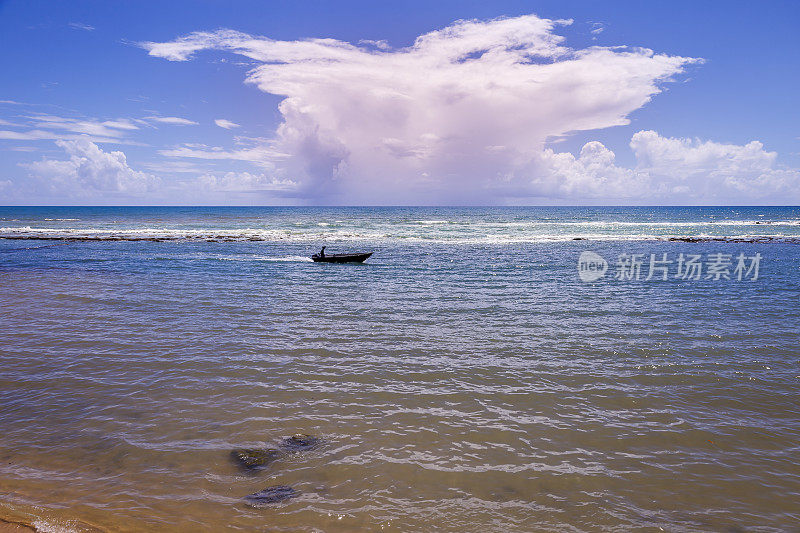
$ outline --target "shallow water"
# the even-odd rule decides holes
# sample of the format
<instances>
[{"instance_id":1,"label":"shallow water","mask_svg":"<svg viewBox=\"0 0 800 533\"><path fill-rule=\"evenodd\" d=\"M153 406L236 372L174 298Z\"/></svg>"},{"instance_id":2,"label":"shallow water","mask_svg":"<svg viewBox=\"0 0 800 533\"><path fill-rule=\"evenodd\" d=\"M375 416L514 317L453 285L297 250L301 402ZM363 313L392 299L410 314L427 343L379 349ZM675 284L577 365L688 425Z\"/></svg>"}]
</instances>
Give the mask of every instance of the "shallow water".
<instances>
[{"instance_id":1,"label":"shallow water","mask_svg":"<svg viewBox=\"0 0 800 533\"><path fill-rule=\"evenodd\" d=\"M435 531L792 531L800 518L800 401L800 347L800 246L789 243L660 242L651 235L798 235L800 210L791 208L575 209L471 209L0 208L0 226L40 228L94 239L133 231L150 236L167 231L169 242L0 240L0 515L70 529L204 531ZM621 253L762 255L757 280L616 280L610 275L590 284L578 279L577 257L589 249L611 262ZM300 432L322 437L319 448L285 455L257 474L241 471L229 458L231 448L277 445L283 437ZM330 250L376 250L365 265L317 265L306 258L324 242ZM242 497L271 485L289 485L302 494L262 509L249 508ZM206 237L228 232L236 241L206 242Z\"/></svg>"}]
</instances>

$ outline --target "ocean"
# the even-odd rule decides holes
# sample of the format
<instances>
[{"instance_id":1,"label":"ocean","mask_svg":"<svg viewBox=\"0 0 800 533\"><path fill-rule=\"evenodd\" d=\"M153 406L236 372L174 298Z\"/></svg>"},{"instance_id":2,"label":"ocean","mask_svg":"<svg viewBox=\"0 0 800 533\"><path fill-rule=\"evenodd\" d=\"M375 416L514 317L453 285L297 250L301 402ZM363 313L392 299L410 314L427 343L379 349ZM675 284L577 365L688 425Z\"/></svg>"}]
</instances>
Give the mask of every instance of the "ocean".
<instances>
[{"instance_id":1,"label":"ocean","mask_svg":"<svg viewBox=\"0 0 800 533\"><path fill-rule=\"evenodd\" d=\"M0 518L33 524L42 531L476 531L800 531L800 207L393 208L161 207L1 207L0 212ZM327 253L374 251L365 264L321 264L309 258L324 245ZM275 448L274 457L261 468L247 469L230 454L241 448ZM287 499L255 503L246 496L276 485ZM314 446L291 448L284 439L298 433L314 436Z\"/></svg>"}]
</instances>

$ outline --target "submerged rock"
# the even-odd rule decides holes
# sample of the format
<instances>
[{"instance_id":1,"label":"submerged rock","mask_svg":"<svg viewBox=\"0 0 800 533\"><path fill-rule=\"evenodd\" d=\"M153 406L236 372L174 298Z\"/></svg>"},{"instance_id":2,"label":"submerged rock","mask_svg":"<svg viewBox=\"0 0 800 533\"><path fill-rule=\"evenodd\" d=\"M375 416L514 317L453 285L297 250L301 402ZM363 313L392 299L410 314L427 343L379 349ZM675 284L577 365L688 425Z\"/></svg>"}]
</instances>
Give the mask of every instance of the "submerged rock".
<instances>
[{"instance_id":1,"label":"submerged rock","mask_svg":"<svg viewBox=\"0 0 800 533\"><path fill-rule=\"evenodd\" d=\"M265 449L236 449L231 452L231 458L244 469L251 470L264 467L279 457L281 453L278 449L267 448Z\"/></svg>"},{"instance_id":2,"label":"submerged rock","mask_svg":"<svg viewBox=\"0 0 800 533\"><path fill-rule=\"evenodd\" d=\"M800 244L800 239L793 237L762 236L742 237L729 237L725 236L715 237L701 237L688 236L684 237L671 237L666 240L673 242L702 243L756 243L763 244L772 243L795 244Z\"/></svg>"},{"instance_id":3,"label":"submerged rock","mask_svg":"<svg viewBox=\"0 0 800 533\"><path fill-rule=\"evenodd\" d=\"M244 498L248 504L254 507L262 507L262 506L287 500L298 496L300 492L289 486L278 485L268 487L262 490L246 496Z\"/></svg>"},{"instance_id":4,"label":"submerged rock","mask_svg":"<svg viewBox=\"0 0 800 533\"><path fill-rule=\"evenodd\" d=\"M284 439L281 445L282 448L289 450L303 450L315 448L321 440L316 437L306 434L297 434Z\"/></svg>"}]
</instances>

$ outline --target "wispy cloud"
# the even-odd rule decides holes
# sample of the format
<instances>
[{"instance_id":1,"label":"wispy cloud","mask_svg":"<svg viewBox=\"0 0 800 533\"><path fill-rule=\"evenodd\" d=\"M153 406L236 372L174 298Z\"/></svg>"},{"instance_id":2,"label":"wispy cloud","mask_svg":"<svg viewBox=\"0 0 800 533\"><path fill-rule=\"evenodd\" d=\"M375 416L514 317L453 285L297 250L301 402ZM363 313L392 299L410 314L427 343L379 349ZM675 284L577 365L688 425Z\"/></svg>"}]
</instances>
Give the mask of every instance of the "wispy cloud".
<instances>
[{"instance_id":1,"label":"wispy cloud","mask_svg":"<svg viewBox=\"0 0 800 533\"><path fill-rule=\"evenodd\" d=\"M388 42L389 41L383 40L375 40L363 39L358 41L359 44L373 46L381 50L389 50L391 47Z\"/></svg>"},{"instance_id":2,"label":"wispy cloud","mask_svg":"<svg viewBox=\"0 0 800 533\"><path fill-rule=\"evenodd\" d=\"M143 118L146 120L163 124L176 125L198 125L198 122L188 119L180 117L166 116L148 116Z\"/></svg>"},{"instance_id":3,"label":"wispy cloud","mask_svg":"<svg viewBox=\"0 0 800 533\"><path fill-rule=\"evenodd\" d=\"M106 138L119 138L125 135L124 131L137 129L139 128L128 119L119 119L103 121L92 119L65 117L49 114L37 114L28 116L32 121L32 126L38 129L53 130L63 130L71 133L87 135Z\"/></svg>"},{"instance_id":4,"label":"wispy cloud","mask_svg":"<svg viewBox=\"0 0 800 533\"><path fill-rule=\"evenodd\" d=\"M106 126L110 128L125 130L136 130L140 128L130 119L117 119L115 120L110 120L102 122L102 125Z\"/></svg>"},{"instance_id":5,"label":"wispy cloud","mask_svg":"<svg viewBox=\"0 0 800 533\"><path fill-rule=\"evenodd\" d=\"M206 191L235 192L279 192L284 194L293 192L298 189L298 183L289 179L280 179L264 174L255 174L247 172L228 172L219 175L211 174L205 174L198 179L201 188Z\"/></svg>"},{"instance_id":6,"label":"wispy cloud","mask_svg":"<svg viewBox=\"0 0 800 533\"><path fill-rule=\"evenodd\" d=\"M50 131L38 130L18 131L0 130L0 139L13 140L22 140L26 141L31 140L58 139L63 136Z\"/></svg>"},{"instance_id":7,"label":"wispy cloud","mask_svg":"<svg viewBox=\"0 0 800 533\"><path fill-rule=\"evenodd\" d=\"M225 160L244 161L267 167L273 167L275 162L284 159L289 156L276 150L272 143L263 141L253 146L230 149L219 147L213 147L201 144L187 144L169 149L159 150L159 154L167 157L180 158L189 158L209 160Z\"/></svg>"},{"instance_id":8,"label":"wispy cloud","mask_svg":"<svg viewBox=\"0 0 800 533\"><path fill-rule=\"evenodd\" d=\"M95 30L95 27L90 25L78 22L70 22L69 21L68 26L73 29L87 31L91 31Z\"/></svg>"},{"instance_id":9,"label":"wispy cloud","mask_svg":"<svg viewBox=\"0 0 800 533\"><path fill-rule=\"evenodd\" d=\"M134 119L120 118L105 120L80 116L64 116L47 113L33 112L26 113L19 113L15 115L15 121L11 121L0 119L0 125L8 129L0 130L0 139L27 141L52 140L75 140L87 136L92 142L107 143L121 143L134 144L125 137L131 132L140 128ZM24 107L33 107L26 104L17 104Z\"/></svg>"},{"instance_id":10,"label":"wispy cloud","mask_svg":"<svg viewBox=\"0 0 800 533\"><path fill-rule=\"evenodd\" d=\"M598 35L602 33L605 29L605 24L600 22L592 22L591 25L590 33L596 37Z\"/></svg>"},{"instance_id":11,"label":"wispy cloud","mask_svg":"<svg viewBox=\"0 0 800 533\"><path fill-rule=\"evenodd\" d=\"M145 163L142 166L152 172L161 173L185 173L198 175L203 173L205 170L193 162L181 161L160 161Z\"/></svg>"},{"instance_id":12,"label":"wispy cloud","mask_svg":"<svg viewBox=\"0 0 800 533\"><path fill-rule=\"evenodd\" d=\"M0 146L0 148L7 151L22 152L35 152L36 148L29 146Z\"/></svg>"},{"instance_id":13,"label":"wispy cloud","mask_svg":"<svg viewBox=\"0 0 800 533\"><path fill-rule=\"evenodd\" d=\"M124 141L118 138L107 137L95 135L89 135L78 133L72 133L56 131L40 130L35 129L23 131L0 130L0 140L36 141L47 140L75 140L87 138L96 143L133 144L137 144L129 141Z\"/></svg>"},{"instance_id":14,"label":"wispy cloud","mask_svg":"<svg viewBox=\"0 0 800 533\"><path fill-rule=\"evenodd\" d=\"M226 129L238 128L240 125L229 120L225 119L215 119L215 124L220 127Z\"/></svg>"}]
</instances>

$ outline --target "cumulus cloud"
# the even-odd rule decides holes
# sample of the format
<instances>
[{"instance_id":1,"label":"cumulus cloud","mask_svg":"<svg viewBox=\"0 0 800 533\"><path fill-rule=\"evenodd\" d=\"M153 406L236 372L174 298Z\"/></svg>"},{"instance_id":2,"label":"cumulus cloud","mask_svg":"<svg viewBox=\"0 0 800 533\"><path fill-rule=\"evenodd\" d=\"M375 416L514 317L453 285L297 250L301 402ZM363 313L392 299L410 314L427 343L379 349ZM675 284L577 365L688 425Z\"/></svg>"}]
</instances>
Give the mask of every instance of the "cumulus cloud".
<instances>
[{"instance_id":1,"label":"cumulus cloud","mask_svg":"<svg viewBox=\"0 0 800 533\"><path fill-rule=\"evenodd\" d=\"M568 152L558 153L549 148L531 162L526 171L518 173L507 183L500 181L500 190L506 187L511 196L570 199L587 198L605 198L624 199L645 197L649 193L647 177L635 170L616 166L614 153L599 142L593 141L584 145L577 158ZM517 178L521 175L526 177Z\"/></svg>"},{"instance_id":2,"label":"cumulus cloud","mask_svg":"<svg viewBox=\"0 0 800 533\"><path fill-rule=\"evenodd\" d=\"M154 190L159 184L158 178L149 174L132 169L128 164L126 156L122 151L105 152L87 138L73 140L57 140L56 145L64 150L69 157L67 160L46 159L25 165L33 175L45 183L50 192L70 196L83 196L95 193L108 193L139 194Z\"/></svg>"},{"instance_id":3,"label":"cumulus cloud","mask_svg":"<svg viewBox=\"0 0 800 533\"><path fill-rule=\"evenodd\" d=\"M569 49L555 30L571 21L553 21L531 15L487 21L459 21L448 27L419 36L411 47L396 49L368 42L360 46L332 39L282 41L226 30L193 33L170 42L141 44L151 55L174 61L188 61L199 51L211 49L228 51L261 63L249 72L246 81L269 93L285 97L278 108L284 120L275 133L275 151L288 156L276 165L280 175L305 182L309 191L338 195L356 200L397 200L399 195L427 190L444 197L456 190L466 199L482 200L487 183L527 168L541 154L548 139L573 132L627 124L629 114L647 103L663 86L696 59L654 53L646 49L601 48Z\"/></svg>"},{"instance_id":4,"label":"cumulus cloud","mask_svg":"<svg viewBox=\"0 0 800 533\"><path fill-rule=\"evenodd\" d=\"M718 203L754 200L761 201L778 201L796 197L800 186L800 171L779 167L776 153L766 151L760 142L754 141L742 146L695 139L666 138L653 131L639 131L633 135L630 144L636 159L635 168L627 168L615 165L615 154L600 143L595 141L585 144L577 157L569 153L557 153L547 148L531 165L528 172L530 179L500 181L495 186L511 195L569 199L593 199L640 200L695 203L702 202Z\"/></svg>"},{"instance_id":5,"label":"cumulus cloud","mask_svg":"<svg viewBox=\"0 0 800 533\"><path fill-rule=\"evenodd\" d=\"M187 61L203 50L218 50L244 56L258 65L247 73L246 81L265 92L284 97L279 106L283 120L271 139L254 147L231 149L187 145L160 152L165 156L249 161L271 171L274 180L291 180L299 193L323 201L403 203L410 202L491 202L511 198L617 199L646 201L680 199L686 202L778 197L798 186L797 171L779 167L774 154L755 141L744 146L663 137L650 130L634 134L630 144L637 161L635 168L617 166L614 153L599 142L588 142L577 155L547 149L548 141L573 133L629 124L629 114L645 105L671 81L699 59L668 55L641 48L607 47L569 48L557 29L572 22L528 16L483 21L459 21L443 29L419 36L410 47L393 49L384 41L362 41L357 45L332 39L283 41L226 30L193 33L169 42L141 44L151 55L173 61ZM590 30L595 37L605 26L596 22ZM246 187L249 178L238 182Z\"/></svg>"},{"instance_id":6,"label":"cumulus cloud","mask_svg":"<svg viewBox=\"0 0 800 533\"><path fill-rule=\"evenodd\" d=\"M236 128L240 127L240 125L229 120L225 119L217 119L213 122L218 126L225 129L229 129Z\"/></svg>"},{"instance_id":7,"label":"cumulus cloud","mask_svg":"<svg viewBox=\"0 0 800 533\"><path fill-rule=\"evenodd\" d=\"M662 195L680 195L690 197L716 199L735 198L780 199L790 195L796 198L800 183L800 171L781 167L777 163L777 153L766 151L761 142L752 141L745 145L726 144L696 139L665 138L653 131L641 131L633 135L630 145L637 159L637 169L648 174L654 182L656 193Z\"/></svg>"}]
</instances>

